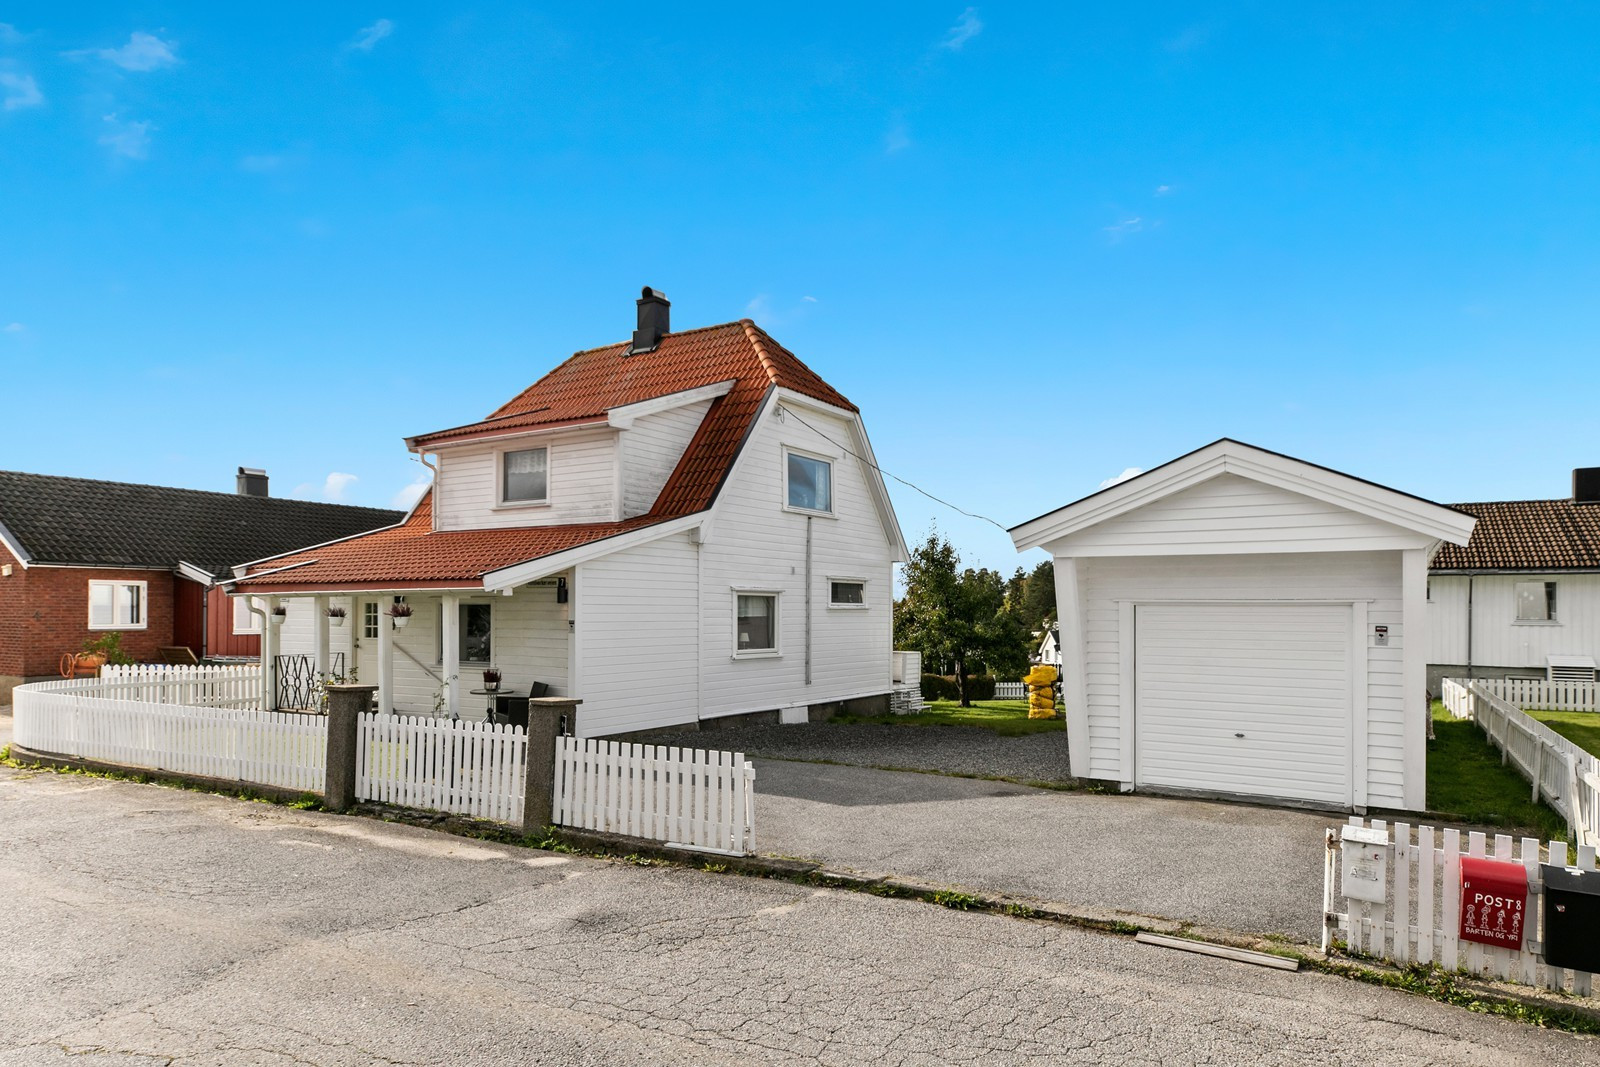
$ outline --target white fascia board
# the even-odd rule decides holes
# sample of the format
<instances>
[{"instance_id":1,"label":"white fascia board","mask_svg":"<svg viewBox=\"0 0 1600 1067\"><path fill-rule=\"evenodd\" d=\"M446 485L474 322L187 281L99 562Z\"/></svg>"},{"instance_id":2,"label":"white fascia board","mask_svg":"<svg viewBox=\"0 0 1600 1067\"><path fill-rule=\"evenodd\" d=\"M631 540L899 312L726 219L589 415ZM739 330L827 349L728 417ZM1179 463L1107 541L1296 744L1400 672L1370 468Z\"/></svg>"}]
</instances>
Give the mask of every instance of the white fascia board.
<instances>
[{"instance_id":1,"label":"white fascia board","mask_svg":"<svg viewBox=\"0 0 1600 1067\"><path fill-rule=\"evenodd\" d=\"M174 569L175 573L184 578L207 587L215 584L216 576L205 570L187 562L180 560Z\"/></svg>"},{"instance_id":2,"label":"white fascia board","mask_svg":"<svg viewBox=\"0 0 1600 1067\"><path fill-rule=\"evenodd\" d=\"M695 527L704 521L704 512L670 520L485 573L482 580L483 588L488 591L500 591L556 574L580 564L682 532Z\"/></svg>"},{"instance_id":3,"label":"white fascia board","mask_svg":"<svg viewBox=\"0 0 1600 1067\"><path fill-rule=\"evenodd\" d=\"M681 391L650 399L607 409L607 423L614 429L623 430L630 429L638 418L671 410L697 402L719 398L730 392L738 379L730 379L725 381Z\"/></svg>"},{"instance_id":4,"label":"white fascia board","mask_svg":"<svg viewBox=\"0 0 1600 1067\"><path fill-rule=\"evenodd\" d=\"M863 422L858 412L834 406L788 389L779 387L773 391L772 403L806 409L845 420L850 426L853 447L837 442L867 467L866 479L878 511L885 535L893 551L895 562L906 562L909 558L909 551ZM759 417L765 418L768 412L764 410Z\"/></svg>"},{"instance_id":5,"label":"white fascia board","mask_svg":"<svg viewBox=\"0 0 1600 1067\"><path fill-rule=\"evenodd\" d=\"M1229 473L1338 506L1412 532L1462 545L1467 543L1477 519L1451 509L1327 469L1230 440L1223 440L1141 475L1025 523L1010 531L1017 550L1023 551L1050 543L1225 473Z\"/></svg>"},{"instance_id":6,"label":"white fascia board","mask_svg":"<svg viewBox=\"0 0 1600 1067\"><path fill-rule=\"evenodd\" d=\"M0 542L25 570L31 564L31 557L22 546L20 542L4 524L0 522Z\"/></svg>"},{"instance_id":7,"label":"white fascia board","mask_svg":"<svg viewBox=\"0 0 1600 1067\"><path fill-rule=\"evenodd\" d=\"M612 429L603 418L597 417L591 420L556 426L541 426L509 429L501 433L488 433L433 443L420 447L416 446L413 439L405 439L408 451L420 454L433 454L517 438L542 438L568 434L578 434L596 431L608 431Z\"/></svg>"}]
</instances>

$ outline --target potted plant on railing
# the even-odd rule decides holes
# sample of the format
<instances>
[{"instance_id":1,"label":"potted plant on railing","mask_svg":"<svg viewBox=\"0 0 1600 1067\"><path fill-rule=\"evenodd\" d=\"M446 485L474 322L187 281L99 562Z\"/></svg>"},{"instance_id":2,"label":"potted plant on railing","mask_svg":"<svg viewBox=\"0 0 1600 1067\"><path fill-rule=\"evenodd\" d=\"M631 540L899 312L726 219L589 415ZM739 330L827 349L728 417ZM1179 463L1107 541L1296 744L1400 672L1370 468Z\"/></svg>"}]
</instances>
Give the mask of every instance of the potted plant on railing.
<instances>
[{"instance_id":1,"label":"potted plant on railing","mask_svg":"<svg viewBox=\"0 0 1600 1067\"><path fill-rule=\"evenodd\" d=\"M388 609L387 614L392 618L394 630L403 629L409 622L413 614L412 606L404 602L397 602Z\"/></svg>"},{"instance_id":2,"label":"potted plant on railing","mask_svg":"<svg viewBox=\"0 0 1600 1067\"><path fill-rule=\"evenodd\" d=\"M333 627L343 627L347 615L346 608L339 606L329 606L324 613Z\"/></svg>"},{"instance_id":3,"label":"potted plant on railing","mask_svg":"<svg viewBox=\"0 0 1600 1067\"><path fill-rule=\"evenodd\" d=\"M268 616L271 624L274 626L281 626L287 618L287 605L279 604L272 608Z\"/></svg>"},{"instance_id":4,"label":"potted plant on railing","mask_svg":"<svg viewBox=\"0 0 1600 1067\"><path fill-rule=\"evenodd\" d=\"M491 668L482 671L483 682L483 686L485 690L492 693L498 691L501 683L501 672L497 669Z\"/></svg>"}]
</instances>

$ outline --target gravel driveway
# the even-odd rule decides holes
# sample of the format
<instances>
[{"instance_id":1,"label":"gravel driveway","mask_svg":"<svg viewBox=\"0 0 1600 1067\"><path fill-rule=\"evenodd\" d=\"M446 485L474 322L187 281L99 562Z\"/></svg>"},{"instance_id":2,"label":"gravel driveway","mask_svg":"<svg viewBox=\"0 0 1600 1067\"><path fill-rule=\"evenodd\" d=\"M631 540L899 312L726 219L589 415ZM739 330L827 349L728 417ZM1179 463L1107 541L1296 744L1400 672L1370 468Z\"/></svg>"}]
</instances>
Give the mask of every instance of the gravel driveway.
<instances>
[{"instance_id":1,"label":"gravel driveway","mask_svg":"<svg viewBox=\"0 0 1600 1067\"><path fill-rule=\"evenodd\" d=\"M860 724L844 725L824 722L795 725L748 725L660 736L657 740L688 747L730 750L768 759L823 761L855 766L926 771L969 776L1002 777L1024 782L1062 782L1070 779L1065 730L1006 738L986 729L973 727Z\"/></svg>"}]
</instances>

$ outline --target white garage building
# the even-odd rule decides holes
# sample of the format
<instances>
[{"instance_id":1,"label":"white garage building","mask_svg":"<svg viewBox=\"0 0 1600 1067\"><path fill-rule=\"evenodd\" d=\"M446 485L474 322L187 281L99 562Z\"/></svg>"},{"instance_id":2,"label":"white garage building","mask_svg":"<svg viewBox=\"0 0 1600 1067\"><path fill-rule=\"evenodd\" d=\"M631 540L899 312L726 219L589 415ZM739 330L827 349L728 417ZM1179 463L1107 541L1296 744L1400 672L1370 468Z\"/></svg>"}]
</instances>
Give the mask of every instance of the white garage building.
<instances>
[{"instance_id":1,"label":"white garage building","mask_svg":"<svg viewBox=\"0 0 1600 1067\"><path fill-rule=\"evenodd\" d=\"M1041 546L1055 558L1071 769L1077 777L1115 781L1121 788L1264 798L1338 808L1425 808L1426 585L1429 562L1440 543L1466 544L1476 520L1446 507L1267 450L1224 439L1010 530L1019 551Z\"/></svg>"}]
</instances>

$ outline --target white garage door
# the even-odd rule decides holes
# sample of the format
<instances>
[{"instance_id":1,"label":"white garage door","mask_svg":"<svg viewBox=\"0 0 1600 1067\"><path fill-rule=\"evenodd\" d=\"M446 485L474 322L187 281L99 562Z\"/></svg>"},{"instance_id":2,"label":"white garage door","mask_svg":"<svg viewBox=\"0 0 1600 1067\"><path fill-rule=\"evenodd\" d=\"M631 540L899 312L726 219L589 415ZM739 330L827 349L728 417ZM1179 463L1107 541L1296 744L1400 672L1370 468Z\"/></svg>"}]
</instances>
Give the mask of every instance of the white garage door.
<instances>
[{"instance_id":1,"label":"white garage door","mask_svg":"<svg viewBox=\"0 0 1600 1067\"><path fill-rule=\"evenodd\" d=\"M1352 710L1350 686L1351 608L1265 603L1244 605L1138 606L1135 615L1136 642L1135 683L1136 782L1140 784L1347 804Z\"/></svg>"}]
</instances>

